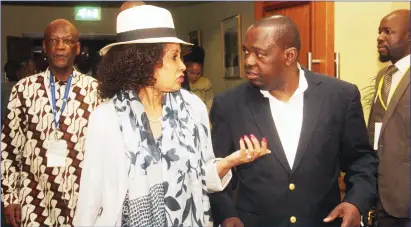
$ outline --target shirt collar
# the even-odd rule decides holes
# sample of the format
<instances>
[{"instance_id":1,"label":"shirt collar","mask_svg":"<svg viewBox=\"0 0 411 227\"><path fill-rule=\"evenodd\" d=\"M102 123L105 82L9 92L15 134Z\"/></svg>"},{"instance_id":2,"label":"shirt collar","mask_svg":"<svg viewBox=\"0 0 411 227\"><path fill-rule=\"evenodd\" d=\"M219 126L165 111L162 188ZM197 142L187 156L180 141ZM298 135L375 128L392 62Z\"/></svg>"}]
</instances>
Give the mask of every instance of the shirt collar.
<instances>
[{"instance_id":1,"label":"shirt collar","mask_svg":"<svg viewBox=\"0 0 411 227\"><path fill-rule=\"evenodd\" d=\"M395 65L401 73L404 73L409 69L410 65L410 55L408 55L406 56L395 63Z\"/></svg>"},{"instance_id":2,"label":"shirt collar","mask_svg":"<svg viewBox=\"0 0 411 227\"><path fill-rule=\"evenodd\" d=\"M75 84L78 81L81 74L80 72L75 69L75 67L73 67L72 78L73 76L71 84ZM50 76L50 72L51 72L49 68L49 66L44 73L46 76L47 80L49 80Z\"/></svg>"},{"instance_id":3,"label":"shirt collar","mask_svg":"<svg viewBox=\"0 0 411 227\"><path fill-rule=\"evenodd\" d=\"M299 70L299 82L298 87L295 91L290 100L294 97L302 94L307 90L308 86L307 80L306 79L304 70L303 70L299 64L297 64L297 66ZM275 98L266 90L260 90L260 91L266 99L267 98Z\"/></svg>"}]
</instances>

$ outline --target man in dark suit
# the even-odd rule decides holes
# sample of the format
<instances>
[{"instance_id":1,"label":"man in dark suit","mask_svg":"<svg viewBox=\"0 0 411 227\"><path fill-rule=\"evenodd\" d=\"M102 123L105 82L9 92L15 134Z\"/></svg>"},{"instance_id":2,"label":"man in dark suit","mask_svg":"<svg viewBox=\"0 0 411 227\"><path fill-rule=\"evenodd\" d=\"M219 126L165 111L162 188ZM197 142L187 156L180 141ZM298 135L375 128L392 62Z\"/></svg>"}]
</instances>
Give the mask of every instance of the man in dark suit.
<instances>
[{"instance_id":1,"label":"man in dark suit","mask_svg":"<svg viewBox=\"0 0 411 227\"><path fill-rule=\"evenodd\" d=\"M295 24L286 16L274 16L257 22L247 30L243 46L245 61L245 69L249 82L241 85L215 98L211 113L213 147L217 157L224 157L239 149L238 141L248 135L259 138L265 137L272 153L251 163L238 166L234 174L238 180L224 191L210 195L213 216L216 224L221 223L223 227L257 226L265 227L302 226L300 227L339 226L349 227L360 226L362 215L366 215L376 195L376 173L378 162L375 153L369 143L358 88L354 85L332 78L301 69L297 62L300 46L300 37ZM345 171L346 195L341 203L338 179L340 171ZM237 182L237 203L233 202L232 191Z\"/></svg>"},{"instance_id":2,"label":"man in dark suit","mask_svg":"<svg viewBox=\"0 0 411 227\"><path fill-rule=\"evenodd\" d=\"M376 78L376 97L373 104L368 125L370 138L379 157L380 163L378 170L378 180L379 198L377 202L377 219L380 227L410 227L410 10L398 10L389 14L382 19L379 27L378 46L379 58L381 62L386 62L391 61L392 64L380 70Z\"/></svg>"}]
</instances>

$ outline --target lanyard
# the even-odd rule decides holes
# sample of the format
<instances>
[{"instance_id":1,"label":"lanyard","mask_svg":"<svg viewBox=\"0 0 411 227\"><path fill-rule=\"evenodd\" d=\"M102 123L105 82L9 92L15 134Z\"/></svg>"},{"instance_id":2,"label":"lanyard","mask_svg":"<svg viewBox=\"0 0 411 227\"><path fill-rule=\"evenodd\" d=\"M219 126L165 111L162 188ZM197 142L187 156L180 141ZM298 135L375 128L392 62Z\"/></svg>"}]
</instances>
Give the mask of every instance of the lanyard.
<instances>
[{"instance_id":1,"label":"lanyard","mask_svg":"<svg viewBox=\"0 0 411 227\"><path fill-rule=\"evenodd\" d=\"M72 73L67 80L67 82L63 99L63 103L61 109L61 114L59 115L57 115L56 101L55 94L55 84L54 77L51 71L50 72L50 82L51 88L52 110L54 118L54 122L56 129L58 129L59 124L58 124L60 117L64 111L67 101L70 90L71 83L72 79Z\"/></svg>"},{"instance_id":2,"label":"lanyard","mask_svg":"<svg viewBox=\"0 0 411 227\"><path fill-rule=\"evenodd\" d=\"M388 109L388 105L390 100L394 94L400 82L400 81L396 84L392 92L392 94L390 98L388 99L387 97L387 103L384 103L383 99L382 98L382 89L383 83L385 76L385 74L380 80L378 87L377 93L378 91L378 97L381 104L384 109L386 110ZM406 69L404 74L405 75L410 68L409 66L407 70Z\"/></svg>"}]
</instances>

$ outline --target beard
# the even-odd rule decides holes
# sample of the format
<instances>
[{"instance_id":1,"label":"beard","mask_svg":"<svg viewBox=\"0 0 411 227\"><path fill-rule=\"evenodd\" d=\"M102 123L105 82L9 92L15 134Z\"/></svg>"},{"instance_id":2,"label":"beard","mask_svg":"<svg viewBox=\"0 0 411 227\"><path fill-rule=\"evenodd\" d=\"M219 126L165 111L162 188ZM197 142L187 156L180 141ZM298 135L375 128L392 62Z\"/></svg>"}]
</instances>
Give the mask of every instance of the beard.
<instances>
[{"instance_id":1,"label":"beard","mask_svg":"<svg viewBox=\"0 0 411 227\"><path fill-rule=\"evenodd\" d=\"M390 61L391 61L391 56L388 54L381 54L380 52L379 57L379 61L383 63Z\"/></svg>"},{"instance_id":2,"label":"beard","mask_svg":"<svg viewBox=\"0 0 411 227\"><path fill-rule=\"evenodd\" d=\"M265 87L264 83L260 80L249 80L253 86L263 90L266 90L264 89Z\"/></svg>"},{"instance_id":3,"label":"beard","mask_svg":"<svg viewBox=\"0 0 411 227\"><path fill-rule=\"evenodd\" d=\"M381 52L379 52L379 61L384 63L390 61L396 62L397 61L402 58L406 56L409 52L407 54L407 50L409 50L409 43L405 42L402 42L395 45L391 45L390 47L386 46L385 47L385 51Z\"/></svg>"}]
</instances>

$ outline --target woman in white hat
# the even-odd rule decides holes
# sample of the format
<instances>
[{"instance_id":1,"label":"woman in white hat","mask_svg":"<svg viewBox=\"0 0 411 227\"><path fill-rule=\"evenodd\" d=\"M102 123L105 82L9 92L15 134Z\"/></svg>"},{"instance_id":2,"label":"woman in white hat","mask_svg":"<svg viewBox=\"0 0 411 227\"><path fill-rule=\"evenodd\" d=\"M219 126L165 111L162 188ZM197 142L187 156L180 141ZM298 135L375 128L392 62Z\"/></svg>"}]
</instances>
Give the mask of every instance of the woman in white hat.
<instances>
[{"instance_id":1,"label":"woman in white hat","mask_svg":"<svg viewBox=\"0 0 411 227\"><path fill-rule=\"evenodd\" d=\"M180 88L183 81L183 73L186 68L181 59L181 44L190 45L176 37L173 21L170 12L162 8L148 5L142 5L122 11L117 17L117 42L104 47L100 52L103 56L97 75L99 82L99 93L101 97L108 100L97 108L90 116L79 196L74 222L74 226L212 226L210 205L208 197L209 193L223 190L231 178L231 168L237 165L249 162L270 152L264 139L261 143L255 139L238 139L243 149L223 159L215 159L212 148L207 111L204 103L196 96Z\"/></svg>"}]
</instances>

